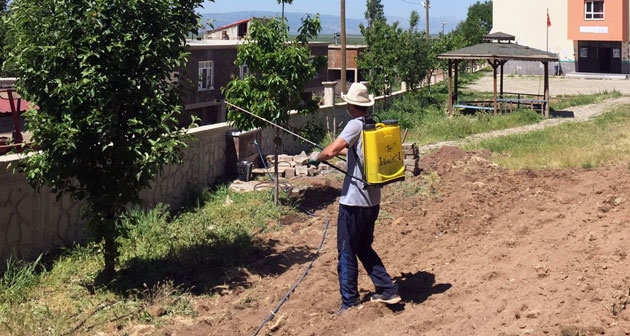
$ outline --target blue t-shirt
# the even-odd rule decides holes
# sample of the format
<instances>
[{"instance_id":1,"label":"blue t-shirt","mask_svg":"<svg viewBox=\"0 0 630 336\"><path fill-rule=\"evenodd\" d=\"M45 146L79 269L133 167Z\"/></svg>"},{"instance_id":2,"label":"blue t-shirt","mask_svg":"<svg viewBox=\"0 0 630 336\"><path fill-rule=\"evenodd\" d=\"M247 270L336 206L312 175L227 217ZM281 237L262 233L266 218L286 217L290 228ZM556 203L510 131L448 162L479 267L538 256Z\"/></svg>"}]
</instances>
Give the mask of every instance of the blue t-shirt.
<instances>
[{"instance_id":1,"label":"blue t-shirt","mask_svg":"<svg viewBox=\"0 0 630 336\"><path fill-rule=\"evenodd\" d=\"M362 145L362 137L363 123L362 118L357 118L349 121L339 136L348 143L347 164L348 174L359 178L365 180L362 168L364 164ZM368 207L372 207L380 204L381 194L381 188L378 186L368 186L365 189L366 183L346 175L344 182L339 203L347 206Z\"/></svg>"}]
</instances>

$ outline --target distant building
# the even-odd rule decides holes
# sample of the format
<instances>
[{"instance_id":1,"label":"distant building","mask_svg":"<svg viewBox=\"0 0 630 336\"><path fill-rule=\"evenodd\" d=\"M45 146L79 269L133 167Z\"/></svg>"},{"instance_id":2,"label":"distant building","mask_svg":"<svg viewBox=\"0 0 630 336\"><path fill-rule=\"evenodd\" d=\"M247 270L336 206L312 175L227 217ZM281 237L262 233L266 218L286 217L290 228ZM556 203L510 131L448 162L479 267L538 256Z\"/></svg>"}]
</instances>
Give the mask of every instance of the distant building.
<instances>
[{"instance_id":1,"label":"distant building","mask_svg":"<svg viewBox=\"0 0 630 336\"><path fill-rule=\"evenodd\" d=\"M244 38L249 32L249 26L253 18L250 18L232 23L212 30L206 31L203 37L204 40L240 40Z\"/></svg>"},{"instance_id":2,"label":"distant building","mask_svg":"<svg viewBox=\"0 0 630 336\"><path fill-rule=\"evenodd\" d=\"M361 75L357 60L360 54L368 47L364 45L346 45L346 79L350 82L359 82L364 80ZM328 45L328 80L333 81L341 79L342 60L341 45Z\"/></svg>"},{"instance_id":3,"label":"distant building","mask_svg":"<svg viewBox=\"0 0 630 336\"><path fill-rule=\"evenodd\" d=\"M630 74L630 0L560 0L556 1L540 0L521 1L505 0L493 0L493 25L492 32L505 32L516 36L516 43L558 54L560 60L559 67L563 73L581 72ZM507 62L505 73L541 74L542 71L538 65L532 62Z\"/></svg>"},{"instance_id":4,"label":"distant building","mask_svg":"<svg viewBox=\"0 0 630 336\"><path fill-rule=\"evenodd\" d=\"M242 78L250 73L246 64L236 65L237 48L244 41L234 40L194 40L188 42L190 56L184 72L175 75L176 80L184 89L183 99L186 116L194 115L199 118L202 125L226 121L226 112L224 102L225 97L221 90L234 78ZM327 70L325 66L313 79L305 84L303 99L310 99L316 94L323 92L322 82L327 81ZM328 43L322 42L309 42L312 56L328 56ZM187 124L187 120L183 120L183 124Z\"/></svg>"}]
</instances>

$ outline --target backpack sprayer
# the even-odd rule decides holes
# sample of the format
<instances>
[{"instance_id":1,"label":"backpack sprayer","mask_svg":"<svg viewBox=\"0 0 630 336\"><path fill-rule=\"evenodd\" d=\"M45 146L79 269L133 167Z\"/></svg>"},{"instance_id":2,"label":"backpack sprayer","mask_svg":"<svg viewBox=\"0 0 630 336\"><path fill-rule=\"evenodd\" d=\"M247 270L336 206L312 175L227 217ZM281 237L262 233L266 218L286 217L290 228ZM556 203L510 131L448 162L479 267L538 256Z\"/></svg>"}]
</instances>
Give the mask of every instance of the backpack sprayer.
<instances>
[{"instance_id":1,"label":"backpack sprayer","mask_svg":"<svg viewBox=\"0 0 630 336\"><path fill-rule=\"evenodd\" d=\"M404 172L405 170L402 153L402 144L400 128L397 120L386 120L375 123L371 116L363 119L364 123L362 134L362 145L364 162L363 173L365 178L370 185L383 185L404 180L405 177Z\"/></svg>"},{"instance_id":2,"label":"backpack sprayer","mask_svg":"<svg viewBox=\"0 0 630 336\"><path fill-rule=\"evenodd\" d=\"M332 168L367 185L375 185L379 186L398 181L404 180L404 174L405 168L403 163L402 146L399 126L397 120L386 120L381 122L375 123L371 116L363 119L364 125L362 132L363 142L363 151L364 165L362 168L363 174L363 178L356 177L328 162L322 161ZM225 101L226 105L246 113L263 121L296 137L320 149L324 149L321 146L277 124L235 105ZM346 160L338 156L342 161Z\"/></svg>"}]
</instances>

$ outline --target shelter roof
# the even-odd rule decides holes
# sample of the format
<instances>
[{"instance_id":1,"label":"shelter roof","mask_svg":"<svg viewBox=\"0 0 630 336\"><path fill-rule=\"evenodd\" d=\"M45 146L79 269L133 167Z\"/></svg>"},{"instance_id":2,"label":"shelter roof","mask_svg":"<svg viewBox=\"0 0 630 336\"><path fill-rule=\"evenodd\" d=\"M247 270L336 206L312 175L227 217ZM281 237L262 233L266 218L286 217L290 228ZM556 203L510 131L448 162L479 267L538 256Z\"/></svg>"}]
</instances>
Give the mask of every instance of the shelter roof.
<instances>
[{"instance_id":1,"label":"shelter roof","mask_svg":"<svg viewBox=\"0 0 630 336\"><path fill-rule=\"evenodd\" d=\"M484 41L490 41L495 40L500 42L503 41L514 41L516 36L501 32L496 32L494 33L488 34L483 37Z\"/></svg>"},{"instance_id":2,"label":"shelter roof","mask_svg":"<svg viewBox=\"0 0 630 336\"><path fill-rule=\"evenodd\" d=\"M559 59L557 54L545 52L545 51L512 43L483 42L479 44L459 49L446 52L437 56L441 59L483 59L508 60L537 61L558 61Z\"/></svg>"}]
</instances>

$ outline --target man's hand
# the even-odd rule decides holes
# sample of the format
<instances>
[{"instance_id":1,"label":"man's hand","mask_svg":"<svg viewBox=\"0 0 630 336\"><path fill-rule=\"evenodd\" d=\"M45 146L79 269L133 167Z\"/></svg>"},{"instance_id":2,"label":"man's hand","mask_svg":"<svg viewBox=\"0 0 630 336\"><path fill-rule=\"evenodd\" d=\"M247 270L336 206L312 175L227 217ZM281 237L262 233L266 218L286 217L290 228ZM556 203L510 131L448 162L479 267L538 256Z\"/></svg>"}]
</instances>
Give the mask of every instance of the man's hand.
<instances>
[{"instance_id":1,"label":"man's hand","mask_svg":"<svg viewBox=\"0 0 630 336\"><path fill-rule=\"evenodd\" d=\"M316 152L318 151L314 152L310 155L308 162L309 165L318 166L320 162L318 159L320 152Z\"/></svg>"}]
</instances>

